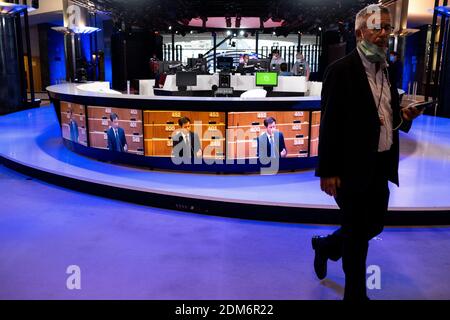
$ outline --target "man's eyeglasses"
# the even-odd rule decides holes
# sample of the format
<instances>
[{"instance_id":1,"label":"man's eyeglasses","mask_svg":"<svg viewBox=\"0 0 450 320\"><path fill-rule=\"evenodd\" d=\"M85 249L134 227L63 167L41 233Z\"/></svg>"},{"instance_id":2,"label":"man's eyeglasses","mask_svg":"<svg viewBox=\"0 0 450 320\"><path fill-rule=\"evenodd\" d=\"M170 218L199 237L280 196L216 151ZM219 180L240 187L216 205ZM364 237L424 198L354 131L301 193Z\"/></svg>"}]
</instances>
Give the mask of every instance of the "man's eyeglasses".
<instances>
[{"instance_id":1,"label":"man's eyeglasses","mask_svg":"<svg viewBox=\"0 0 450 320\"><path fill-rule=\"evenodd\" d=\"M377 33L381 33L382 30L389 34L393 32L394 28L390 25L376 25L369 29Z\"/></svg>"}]
</instances>

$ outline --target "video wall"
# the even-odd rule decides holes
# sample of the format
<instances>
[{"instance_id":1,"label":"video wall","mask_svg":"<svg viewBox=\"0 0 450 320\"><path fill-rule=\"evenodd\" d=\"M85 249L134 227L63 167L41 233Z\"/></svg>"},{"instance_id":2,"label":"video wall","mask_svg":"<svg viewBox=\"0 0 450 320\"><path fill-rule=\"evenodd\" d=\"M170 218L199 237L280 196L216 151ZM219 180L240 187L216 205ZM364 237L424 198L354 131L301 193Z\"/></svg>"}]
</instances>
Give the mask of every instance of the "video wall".
<instances>
[{"instance_id":1,"label":"video wall","mask_svg":"<svg viewBox=\"0 0 450 320\"><path fill-rule=\"evenodd\" d=\"M204 112L182 111L144 111L145 156L168 157L174 156L174 143L178 142L182 139L176 139L181 135L188 130L192 133L193 138L191 139L189 147L195 148L195 141L198 140L202 157L206 159L224 159L225 155L225 132L226 134L225 112ZM186 121L189 120L189 123L182 123L180 126L180 120ZM196 154L199 150L193 150Z\"/></svg>"},{"instance_id":2,"label":"video wall","mask_svg":"<svg viewBox=\"0 0 450 320\"><path fill-rule=\"evenodd\" d=\"M267 129L264 124L264 120L269 117L275 119L275 130L278 135L282 136L284 141L285 157L308 157L309 143L310 111L273 111L271 112L230 112L228 115L228 126L229 130L228 143L228 150L227 157L235 159L246 158L254 158L258 156L258 138L260 143L263 137L267 135ZM278 150L280 154L284 150Z\"/></svg>"},{"instance_id":3,"label":"video wall","mask_svg":"<svg viewBox=\"0 0 450 320\"><path fill-rule=\"evenodd\" d=\"M65 102L61 102L60 112L61 116L62 136L66 139L82 145L87 146L88 145L87 141L86 120L85 107L82 105L71 103Z\"/></svg>"},{"instance_id":4,"label":"video wall","mask_svg":"<svg viewBox=\"0 0 450 320\"><path fill-rule=\"evenodd\" d=\"M174 157L182 155L183 150L187 150L195 157L206 159L234 160L239 159L254 159L261 156L261 150L268 156L292 158L317 156L320 119L320 111L274 111L252 112L217 112L170 110L144 110L78 105L61 101L61 116L62 134L64 138L90 147L151 157ZM267 145L269 149L260 149L262 145Z\"/></svg>"},{"instance_id":5,"label":"video wall","mask_svg":"<svg viewBox=\"0 0 450 320\"><path fill-rule=\"evenodd\" d=\"M144 155L144 143L142 119L142 110L94 106L87 106L88 115L89 135L90 146L95 148L106 149L118 152L126 152L140 155Z\"/></svg>"}]
</instances>

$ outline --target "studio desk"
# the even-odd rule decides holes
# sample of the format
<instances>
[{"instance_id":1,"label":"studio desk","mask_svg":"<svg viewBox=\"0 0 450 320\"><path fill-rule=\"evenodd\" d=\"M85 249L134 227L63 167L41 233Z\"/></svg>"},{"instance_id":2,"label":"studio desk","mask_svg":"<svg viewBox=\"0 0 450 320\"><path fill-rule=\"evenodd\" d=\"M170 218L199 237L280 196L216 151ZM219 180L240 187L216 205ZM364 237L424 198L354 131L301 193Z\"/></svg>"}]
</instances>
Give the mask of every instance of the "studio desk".
<instances>
[{"instance_id":1,"label":"studio desk","mask_svg":"<svg viewBox=\"0 0 450 320\"><path fill-rule=\"evenodd\" d=\"M64 84L51 86L47 88L61 126L63 141L66 147L75 152L100 160L140 166L156 169L234 173L260 171L261 164L257 157L257 137L265 131L264 121L267 116L276 118L277 129L283 133L288 157L280 159L279 170L296 170L314 167L317 159L320 116L320 96L256 98L255 99L169 96L147 96L122 94L109 90L109 83L95 83L88 85ZM178 122L179 117L188 117L191 121L191 128L200 138L203 157L200 164L175 164L172 155L173 143L172 134L179 129ZM107 131L110 127L110 113L116 113L119 118L119 126L124 129L128 149L126 153L107 150ZM97 86L94 93L85 86ZM72 124L70 124L70 111L72 111ZM78 130L75 136L71 130ZM98 90L98 86L105 89Z\"/></svg>"}]
</instances>

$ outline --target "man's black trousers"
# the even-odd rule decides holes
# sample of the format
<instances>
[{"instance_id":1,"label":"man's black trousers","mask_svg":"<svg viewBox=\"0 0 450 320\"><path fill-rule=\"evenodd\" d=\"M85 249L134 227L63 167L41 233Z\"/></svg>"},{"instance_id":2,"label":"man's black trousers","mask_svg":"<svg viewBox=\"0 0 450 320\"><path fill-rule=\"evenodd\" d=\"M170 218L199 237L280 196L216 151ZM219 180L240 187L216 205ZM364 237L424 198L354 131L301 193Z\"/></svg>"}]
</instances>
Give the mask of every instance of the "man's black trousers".
<instances>
[{"instance_id":1,"label":"man's black trousers","mask_svg":"<svg viewBox=\"0 0 450 320\"><path fill-rule=\"evenodd\" d=\"M376 164L374 168L367 168L367 177L355 177L351 178L341 177L341 185L338 189L335 199L340 209L341 215L341 227L326 238L324 242L327 254L329 259L336 261L342 258L342 263L345 276L345 300L362 300L367 299L366 288L366 261L370 239L380 234L383 230L389 199L388 179L386 174L388 164L386 152L376 154Z\"/></svg>"}]
</instances>

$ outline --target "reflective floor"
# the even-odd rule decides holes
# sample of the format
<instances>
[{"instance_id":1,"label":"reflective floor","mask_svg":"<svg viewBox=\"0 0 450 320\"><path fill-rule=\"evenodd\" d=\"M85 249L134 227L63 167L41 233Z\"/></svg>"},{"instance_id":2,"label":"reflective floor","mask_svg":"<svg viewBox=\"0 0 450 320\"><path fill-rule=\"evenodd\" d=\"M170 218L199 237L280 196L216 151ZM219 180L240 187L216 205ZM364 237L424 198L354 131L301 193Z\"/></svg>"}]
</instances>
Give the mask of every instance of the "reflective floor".
<instances>
[{"instance_id":1,"label":"reflective floor","mask_svg":"<svg viewBox=\"0 0 450 320\"><path fill-rule=\"evenodd\" d=\"M315 234L327 234L336 227L261 222L212 217L151 208L88 195L32 180L0 165L0 299L341 299L344 280L340 262L329 262L328 278L321 282L316 279L312 267L313 253L310 247L310 237ZM450 227L388 228L377 239L371 241L367 266L375 265L380 267L380 289L368 290L371 299L450 299ZM70 265L78 265L81 271L81 290L68 290L66 269Z\"/></svg>"}]
</instances>

